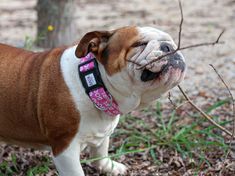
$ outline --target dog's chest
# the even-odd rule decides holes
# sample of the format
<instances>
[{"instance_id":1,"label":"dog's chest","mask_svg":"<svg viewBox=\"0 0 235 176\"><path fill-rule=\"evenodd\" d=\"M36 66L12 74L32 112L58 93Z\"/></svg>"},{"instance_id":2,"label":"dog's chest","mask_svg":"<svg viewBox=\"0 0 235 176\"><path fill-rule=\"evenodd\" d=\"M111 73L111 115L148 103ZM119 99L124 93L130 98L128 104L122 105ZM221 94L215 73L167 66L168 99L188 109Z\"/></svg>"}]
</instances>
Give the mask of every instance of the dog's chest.
<instances>
[{"instance_id":1,"label":"dog's chest","mask_svg":"<svg viewBox=\"0 0 235 176\"><path fill-rule=\"evenodd\" d=\"M115 117L102 117L96 114L89 116L89 113L88 115L82 116L81 117L81 121L78 134L77 136L79 141L84 144L86 144L92 146L98 146L102 143L105 138L105 137L110 136L113 132L118 123L119 119L119 116ZM111 119L106 119L109 118Z\"/></svg>"}]
</instances>

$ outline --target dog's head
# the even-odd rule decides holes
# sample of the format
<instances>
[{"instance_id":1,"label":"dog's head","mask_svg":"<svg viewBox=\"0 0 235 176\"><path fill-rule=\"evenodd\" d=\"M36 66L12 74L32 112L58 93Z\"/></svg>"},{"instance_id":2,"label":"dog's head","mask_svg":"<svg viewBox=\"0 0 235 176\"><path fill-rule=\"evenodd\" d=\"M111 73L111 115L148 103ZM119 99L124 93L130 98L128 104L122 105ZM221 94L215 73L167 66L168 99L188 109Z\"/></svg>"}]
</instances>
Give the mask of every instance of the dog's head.
<instances>
[{"instance_id":1,"label":"dog's head","mask_svg":"<svg viewBox=\"0 0 235 176\"><path fill-rule=\"evenodd\" d=\"M76 56L80 58L91 52L95 55L99 63L100 67L105 72L110 83L114 85L121 93L123 90L125 95L129 90L129 93L134 93L141 97L141 101L145 103L152 101L159 97L159 96L180 83L184 76L185 70L185 63L183 55L179 51L171 55L164 57L161 59L146 66L145 68L139 69L138 68L146 64L160 56L172 51L176 49L176 46L171 37L166 33L151 27L138 27L132 26L122 28L112 31L96 31L87 33L81 40L76 50Z\"/></svg>"}]
</instances>

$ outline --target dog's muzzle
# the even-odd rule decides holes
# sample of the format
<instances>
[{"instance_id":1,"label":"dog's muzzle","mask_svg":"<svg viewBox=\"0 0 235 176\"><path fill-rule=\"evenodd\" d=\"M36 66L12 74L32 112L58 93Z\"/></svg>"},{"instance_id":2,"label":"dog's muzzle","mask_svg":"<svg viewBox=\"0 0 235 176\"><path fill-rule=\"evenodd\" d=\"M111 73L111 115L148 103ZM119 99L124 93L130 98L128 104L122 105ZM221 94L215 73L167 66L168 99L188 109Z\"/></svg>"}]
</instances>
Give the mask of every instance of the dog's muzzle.
<instances>
[{"instance_id":1,"label":"dog's muzzle","mask_svg":"<svg viewBox=\"0 0 235 176\"><path fill-rule=\"evenodd\" d=\"M174 54L169 56L168 59L167 63L163 65L162 66L159 72L153 72L147 69L144 69L141 75L141 81L145 82L150 81L156 79L160 76L166 74L168 72L169 68L176 69L178 69L182 71L180 72L184 72L186 65L185 67L185 63L182 58L182 55L181 55L177 53Z\"/></svg>"}]
</instances>

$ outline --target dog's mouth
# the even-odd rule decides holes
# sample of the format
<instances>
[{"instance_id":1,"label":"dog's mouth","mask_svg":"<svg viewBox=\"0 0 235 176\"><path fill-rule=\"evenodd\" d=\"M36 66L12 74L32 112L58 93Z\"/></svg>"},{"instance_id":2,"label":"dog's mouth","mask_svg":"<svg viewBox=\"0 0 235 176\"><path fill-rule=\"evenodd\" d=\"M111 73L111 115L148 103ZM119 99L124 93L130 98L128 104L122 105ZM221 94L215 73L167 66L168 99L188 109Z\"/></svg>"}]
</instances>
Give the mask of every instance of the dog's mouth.
<instances>
[{"instance_id":1,"label":"dog's mouth","mask_svg":"<svg viewBox=\"0 0 235 176\"><path fill-rule=\"evenodd\" d=\"M157 72L153 72L147 69L144 69L141 75L141 81L146 82L152 80L153 80L159 77L161 73L161 71Z\"/></svg>"},{"instance_id":2,"label":"dog's mouth","mask_svg":"<svg viewBox=\"0 0 235 176\"><path fill-rule=\"evenodd\" d=\"M162 75L167 73L170 67L174 68L172 69L178 69L182 71L180 72L184 72L185 68L185 64L184 61L176 59L170 59L167 64L162 65L161 70L157 72L153 72L147 69L144 69L141 75L141 81L145 82L157 79Z\"/></svg>"}]
</instances>

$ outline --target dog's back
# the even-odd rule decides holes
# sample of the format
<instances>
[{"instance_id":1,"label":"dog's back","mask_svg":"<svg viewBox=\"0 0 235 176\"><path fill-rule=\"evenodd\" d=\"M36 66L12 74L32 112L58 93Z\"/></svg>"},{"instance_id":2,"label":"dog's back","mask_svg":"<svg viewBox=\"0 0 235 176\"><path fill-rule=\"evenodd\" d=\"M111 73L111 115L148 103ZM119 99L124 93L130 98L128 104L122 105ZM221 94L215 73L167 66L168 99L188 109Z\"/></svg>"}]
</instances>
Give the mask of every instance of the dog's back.
<instances>
[{"instance_id":1,"label":"dog's back","mask_svg":"<svg viewBox=\"0 0 235 176\"><path fill-rule=\"evenodd\" d=\"M43 63L43 58L36 58L38 54L9 46L0 44L0 135L7 140L27 140L28 137L35 137L39 139L35 132L39 130L39 124L37 119L36 108L37 93L39 84L39 78L37 73L41 70L35 66ZM30 129L31 134L27 131ZM22 130L23 129L28 130L26 131Z\"/></svg>"},{"instance_id":2,"label":"dog's back","mask_svg":"<svg viewBox=\"0 0 235 176\"><path fill-rule=\"evenodd\" d=\"M36 53L13 47L1 44L0 45L0 138L6 142L17 141L35 144L39 144L54 145L56 136L61 138L62 133L67 133L63 130L66 123L66 115L71 115L73 104L68 91L66 91L67 88L61 75L60 66L60 57L64 50L64 48L57 48L46 52ZM77 120L73 115L74 129L66 129L64 130L69 130L74 133L77 129L78 124ZM43 118L47 115L46 122Z\"/></svg>"}]
</instances>

